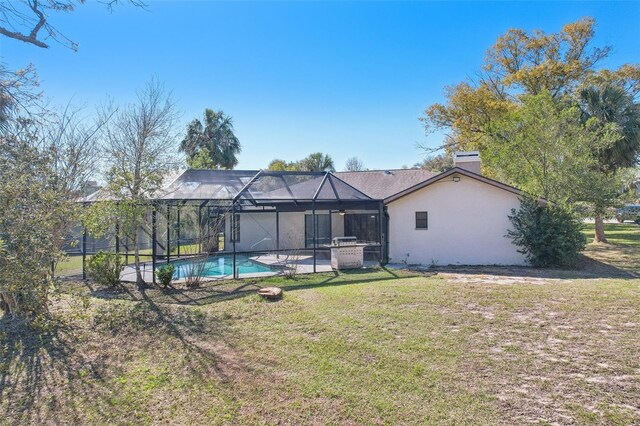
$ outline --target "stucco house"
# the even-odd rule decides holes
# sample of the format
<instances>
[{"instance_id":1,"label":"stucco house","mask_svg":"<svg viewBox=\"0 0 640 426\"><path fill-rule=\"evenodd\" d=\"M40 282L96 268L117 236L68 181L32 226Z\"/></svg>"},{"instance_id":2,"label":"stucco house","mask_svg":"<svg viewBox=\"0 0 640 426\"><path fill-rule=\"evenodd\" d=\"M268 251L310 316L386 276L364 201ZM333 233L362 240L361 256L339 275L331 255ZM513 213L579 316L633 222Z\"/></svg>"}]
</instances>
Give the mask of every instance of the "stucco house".
<instances>
[{"instance_id":1,"label":"stucco house","mask_svg":"<svg viewBox=\"0 0 640 426\"><path fill-rule=\"evenodd\" d=\"M525 265L526 259L506 235L511 224L508 218L512 209L520 207L521 190L480 175L481 161L477 151L455 154L454 168L439 174L419 169L406 169L350 172L334 172L334 176L374 200L383 200L384 212L381 220L369 210L347 209L316 210L316 243L319 248L331 242L333 237L354 236L360 241L377 242L382 246L380 259L384 263L401 263L425 265ZM311 211L280 213L278 231L273 216L260 213L246 213L237 217L242 236L236 243L238 250L271 250L275 243L274 235L278 235L278 249L309 248L313 243L310 228ZM231 222L227 221L225 235L231 236ZM227 236L227 249L233 241Z\"/></svg>"},{"instance_id":2,"label":"stucco house","mask_svg":"<svg viewBox=\"0 0 640 426\"><path fill-rule=\"evenodd\" d=\"M316 211L316 245L321 248L335 237L354 236L360 241L378 242L383 246L378 260L384 263L402 263L424 265L525 265L526 259L506 235L511 225L508 217L512 209L520 207L521 190L480 175L481 161L478 152L456 153L453 168L439 174L419 169L406 169L350 172L334 172L334 176L374 200L383 200L384 210L382 222L372 210L361 210L347 207L345 211L337 208L326 210L321 208ZM281 212L278 219L279 230L274 215L247 212L237 216L237 224L241 231L235 246L238 251L273 250L277 242L278 249L309 248L314 244L310 227L312 211L308 210L303 212ZM231 247L231 220L226 220L225 230L227 250ZM377 254L378 250L372 248L371 252ZM314 180L303 183L309 186Z\"/></svg>"},{"instance_id":3,"label":"stucco house","mask_svg":"<svg viewBox=\"0 0 640 426\"><path fill-rule=\"evenodd\" d=\"M186 170L175 177L155 196L149 229L141 229L139 244L150 251L154 263L192 255L181 248L197 246L197 253L210 253L226 272L226 265L233 264L232 274L238 276L252 272L256 263L277 263L294 254L297 264L306 263L308 272L331 270L331 248L335 237L350 237L364 247L364 258L370 263L399 263L427 265L526 265L525 258L506 236L511 224L507 216L520 205L521 190L481 175L480 158L478 152L456 153L453 168L438 174L418 169L410 169L344 172L287 172L244 170ZM85 255L100 249L98 241L83 236L82 251ZM97 193L82 199L84 203L99 201L101 196ZM119 244L128 248L128 241L122 240ZM246 260L245 264L238 273L237 266Z\"/></svg>"},{"instance_id":4,"label":"stucco house","mask_svg":"<svg viewBox=\"0 0 640 426\"><path fill-rule=\"evenodd\" d=\"M335 173L338 177L372 197L383 199L387 216L386 254L389 262L428 265L521 265L526 263L525 258L505 235L511 224L508 217L512 209L520 207L521 190L480 175L480 158L478 152L456 153L454 161L455 167L438 175L421 169L350 172Z\"/></svg>"}]
</instances>

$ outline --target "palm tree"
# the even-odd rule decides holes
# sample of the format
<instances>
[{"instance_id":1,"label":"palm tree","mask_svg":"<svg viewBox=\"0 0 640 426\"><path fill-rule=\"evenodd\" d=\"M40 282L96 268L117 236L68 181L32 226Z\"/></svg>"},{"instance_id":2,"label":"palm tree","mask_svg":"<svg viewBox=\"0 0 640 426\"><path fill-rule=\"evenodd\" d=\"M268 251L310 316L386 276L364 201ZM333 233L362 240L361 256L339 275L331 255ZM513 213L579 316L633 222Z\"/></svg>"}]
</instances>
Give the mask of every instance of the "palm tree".
<instances>
[{"instance_id":1,"label":"palm tree","mask_svg":"<svg viewBox=\"0 0 640 426\"><path fill-rule=\"evenodd\" d=\"M314 172L323 171L329 171L331 172L335 171L334 163L331 157L327 154L318 152L311 154L307 157L300 161L300 169L304 171L310 171Z\"/></svg>"},{"instance_id":2,"label":"palm tree","mask_svg":"<svg viewBox=\"0 0 640 426\"><path fill-rule=\"evenodd\" d=\"M211 161L209 162L213 167L227 169L233 169L238 163L237 156L241 151L241 145L234 133L233 122L230 116L225 115L223 111L214 111L211 109L206 109L204 113L204 124L198 119L194 119L187 127L186 135L182 141L180 147L181 151L185 152L190 160L193 160L203 149L207 150Z\"/></svg>"},{"instance_id":3,"label":"palm tree","mask_svg":"<svg viewBox=\"0 0 640 426\"><path fill-rule=\"evenodd\" d=\"M638 163L638 156L640 152L640 104L634 103L634 97L626 92L624 88L611 82L584 88L580 93L580 102L582 113L582 118L584 122L591 119L596 119L601 126L614 124L620 132L621 136L614 144L595 153L599 160L600 171L606 174L612 174L623 168L632 167ZM606 242L603 219L604 209L599 206L595 206L595 231L594 242Z\"/></svg>"},{"instance_id":4,"label":"palm tree","mask_svg":"<svg viewBox=\"0 0 640 426\"><path fill-rule=\"evenodd\" d=\"M194 119L187 127L186 134L180 145L180 150L185 153L190 158L194 157L199 151L204 144L203 141L204 139L203 128L202 124L199 119Z\"/></svg>"}]
</instances>

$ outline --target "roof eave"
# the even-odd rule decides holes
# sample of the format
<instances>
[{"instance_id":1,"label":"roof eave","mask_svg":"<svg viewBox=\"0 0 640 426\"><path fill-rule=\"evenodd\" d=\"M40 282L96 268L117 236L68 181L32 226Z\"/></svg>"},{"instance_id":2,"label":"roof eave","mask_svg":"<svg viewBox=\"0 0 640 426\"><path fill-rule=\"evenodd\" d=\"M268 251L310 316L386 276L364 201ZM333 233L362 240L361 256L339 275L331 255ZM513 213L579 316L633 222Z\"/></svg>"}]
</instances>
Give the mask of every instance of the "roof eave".
<instances>
[{"instance_id":1,"label":"roof eave","mask_svg":"<svg viewBox=\"0 0 640 426\"><path fill-rule=\"evenodd\" d=\"M460 174L476 180L482 182L518 195L524 195L523 191L517 188L472 172L459 167L455 167L422 182L384 199L384 203L388 204L426 187L434 183L454 174Z\"/></svg>"}]
</instances>

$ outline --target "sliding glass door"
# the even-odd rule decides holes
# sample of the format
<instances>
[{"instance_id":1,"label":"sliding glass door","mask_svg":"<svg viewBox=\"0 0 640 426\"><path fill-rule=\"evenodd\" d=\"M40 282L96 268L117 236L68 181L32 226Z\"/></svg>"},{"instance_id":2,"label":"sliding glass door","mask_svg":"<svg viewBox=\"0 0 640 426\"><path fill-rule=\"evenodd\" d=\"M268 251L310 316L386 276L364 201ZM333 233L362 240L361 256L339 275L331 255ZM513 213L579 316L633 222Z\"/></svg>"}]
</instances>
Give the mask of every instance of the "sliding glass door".
<instances>
[{"instance_id":1,"label":"sliding glass door","mask_svg":"<svg viewBox=\"0 0 640 426\"><path fill-rule=\"evenodd\" d=\"M330 214L315 214L316 222L316 245L330 244L331 240L331 218ZM314 236L313 227L313 215L309 214L305 214L305 247L310 248L314 246L313 234Z\"/></svg>"},{"instance_id":2,"label":"sliding glass door","mask_svg":"<svg viewBox=\"0 0 640 426\"><path fill-rule=\"evenodd\" d=\"M344 216L345 224L344 232L345 236L352 236L356 237L358 242L375 242L379 241L379 228L378 215L374 214L348 214Z\"/></svg>"}]
</instances>

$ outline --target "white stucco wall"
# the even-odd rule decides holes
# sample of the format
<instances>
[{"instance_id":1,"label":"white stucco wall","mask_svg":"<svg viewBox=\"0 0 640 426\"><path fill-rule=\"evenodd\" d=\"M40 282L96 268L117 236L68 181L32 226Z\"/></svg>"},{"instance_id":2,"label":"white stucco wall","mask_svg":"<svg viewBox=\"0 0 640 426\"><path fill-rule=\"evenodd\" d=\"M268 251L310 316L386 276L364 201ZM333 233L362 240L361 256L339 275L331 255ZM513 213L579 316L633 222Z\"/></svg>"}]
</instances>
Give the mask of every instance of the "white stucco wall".
<instances>
[{"instance_id":1,"label":"white stucco wall","mask_svg":"<svg viewBox=\"0 0 640 426\"><path fill-rule=\"evenodd\" d=\"M428 265L434 263L438 265L480 265L484 264L519 265L526 263L524 257L505 235L510 227L508 216L513 208L519 208L518 195L462 175L455 175L460 177L460 182L454 182L451 176L388 204L389 224L389 252L390 262ZM415 211L428 211L428 229L415 229Z\"/></svg>"},{"instance_id":2,"label":"white stucco wall","mask_svg":"<svg viewBox=\"0 0 640 426\"><path fill-rule=\"evenodd\" d=\"M340 237L344 236L344 217L338 213L331 213L331 236L332 238L336 237Z\"/></svg>"},{"instance_id":3,"label":"white stucco wall","mask_svg":"<svg viewBox=\"0 0 640 426\"><path fill-rule=\"evenodd\" d=\"M286 213L280 213L280 249L292 249L303 248L305 243L305 233L304 235L305 227L304 212L290 212Z\"/></svg>"},{"instance_id":4,"label":"white stucco wall","mask_svg":"<svg viewBox=\"0 0 640 426\"><path fill-rule=\"evenodd\" d=\"M240 239L236 243L236 251L262 250L273 250L276 246L276 217L275 213L243 213L239 215L240 217ZM226 245L227 251L232 250L231 229L231 218L229 214L226 221Z\"/></svg>"}]
</instances>

